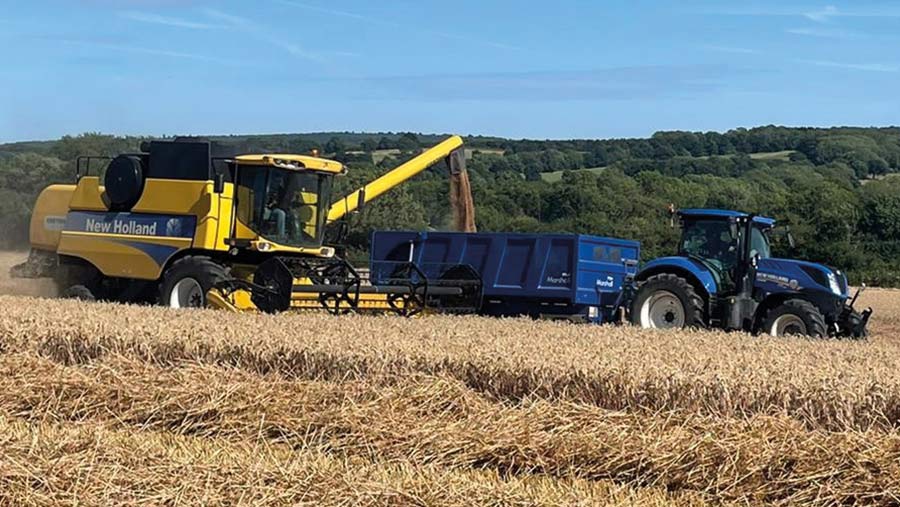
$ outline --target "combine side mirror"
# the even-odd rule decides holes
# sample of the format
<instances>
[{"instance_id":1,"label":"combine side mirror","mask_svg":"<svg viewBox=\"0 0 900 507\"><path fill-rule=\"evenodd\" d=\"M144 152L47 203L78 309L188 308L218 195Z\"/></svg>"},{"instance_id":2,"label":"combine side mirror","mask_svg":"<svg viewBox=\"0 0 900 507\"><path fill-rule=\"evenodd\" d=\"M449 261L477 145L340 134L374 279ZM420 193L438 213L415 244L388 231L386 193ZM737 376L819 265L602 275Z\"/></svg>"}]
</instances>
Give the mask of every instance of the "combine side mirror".
<instances>
[{"instance_id":1,"label":"combine side mirror","mask_svg":"<svg viewBox=\"0 0 900 507\"><path fill-rule=\"evenodd\" d=\"M327 224L325 233L324 244L329 245L339 245L344 244L350 230L349 224L345 220L341 219L341 220Z\"/></svg>"},{"instance_id":2,"label":"combine side mirror","mask_svg":"<svg viewBox=\"0 0 900 507\"><path fill-rule=\"evenodd\" d=\"M365 188L361 188L357 194L357 206L355 212L359 214L362 214L366 205Z\"/></svg>"},{"instance_id":3,"label":"combine side mirror","mask_svg":"<svg viewBox=\"0 0 900 507\"><path fill-rule=\"evenodd\" d=\"M789 229L786 232L786 238L788 242L789 247L792 249L796 248L796 242L792 234Z\"/></svg>"},{"instance_id":4,"label":"combine side mirror","mask_svg":"<svg viewBox=\"0 0 900 507\"><path fill-rule=\"evenodd\" d=\"M213 192L219 194L224 193L225 183L225 175L221 173L217 173L214 177L214 185Z\"/></svg>"}]
</instances>

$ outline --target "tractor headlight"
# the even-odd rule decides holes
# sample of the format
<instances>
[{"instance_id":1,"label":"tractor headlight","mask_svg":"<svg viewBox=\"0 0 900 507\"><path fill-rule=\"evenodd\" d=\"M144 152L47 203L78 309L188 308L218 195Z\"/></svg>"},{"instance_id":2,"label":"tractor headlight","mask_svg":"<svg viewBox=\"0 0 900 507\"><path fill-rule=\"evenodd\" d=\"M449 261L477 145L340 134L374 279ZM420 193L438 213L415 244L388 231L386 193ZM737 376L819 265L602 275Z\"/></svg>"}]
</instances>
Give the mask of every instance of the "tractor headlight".
<instances>
[{"instance_id":1,"label":"tractor headlight","mask_svg":"<svg viewBox=\"0 0 900 507\"><path fill-rule=\"evenodd\" d=\"M843 294L839 283L836 276L833 272L829 271L827 274L828 283L831 290L834 294L839 296Z\"/></svg>"}]
</instances>

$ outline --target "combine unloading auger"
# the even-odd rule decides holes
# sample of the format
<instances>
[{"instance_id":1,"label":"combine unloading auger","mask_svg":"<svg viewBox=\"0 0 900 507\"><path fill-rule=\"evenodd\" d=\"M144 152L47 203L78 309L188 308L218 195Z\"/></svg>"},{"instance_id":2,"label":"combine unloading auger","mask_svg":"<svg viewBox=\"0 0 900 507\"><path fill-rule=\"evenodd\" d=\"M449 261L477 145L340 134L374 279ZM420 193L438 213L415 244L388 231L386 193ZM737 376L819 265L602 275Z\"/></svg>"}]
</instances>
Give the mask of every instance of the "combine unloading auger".
<instances>
[{"instance_id":1,"label":"combine unloading auger","mask_svg":"<svg viewBox=\"0 0 900 507\"><path fill-rule=\"evenodd\" d=\"M458 136L452 136L439 144L424 151L419 155L335 202L328 211L328 222L335 222L373 200L443 160L449 168L450 188L450 204L454 229L459 232L475 232L475 213L469 178L467 173L462 139Z\"/></svg>"}]
</instances>

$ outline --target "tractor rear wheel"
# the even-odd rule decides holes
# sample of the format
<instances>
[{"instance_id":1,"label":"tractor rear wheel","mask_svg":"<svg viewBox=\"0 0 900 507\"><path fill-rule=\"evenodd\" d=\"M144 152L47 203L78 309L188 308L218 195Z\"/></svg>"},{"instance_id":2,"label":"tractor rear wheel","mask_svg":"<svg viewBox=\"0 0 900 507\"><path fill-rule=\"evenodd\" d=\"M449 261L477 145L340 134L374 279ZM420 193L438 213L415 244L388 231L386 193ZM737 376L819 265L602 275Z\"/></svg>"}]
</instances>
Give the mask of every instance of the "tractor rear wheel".
<instances>
[{"instance_id":1,"label":"tractor rear wheel","mask_svg":"<svg viewBox=\"0 0 900 507\"><path fill-rule=\"evenodd\" d=\"M827 335L827 327L823 316L816 306L809 302L801 299L791 299L768 311L763 321L762 331L773 336L785 336L794 335L814 337L823 337Z\"/></svg>"},{"instance_id":2,"label":"tractor rear wheel","mask_svg":"<svg viewBox=\"0 0 900 507\"><path fill-rule=\"evenodd\" d=\"M165 272L160 283L159 304L173 308L194 308L205 307L207 302L206 293L217 283L228 278L228 273L226 268L207 257L201 256L188 256L174 262Z\"/></svg>"},{"instance_id":3,"label":"tractor rear wheel","mask_svg":"<svg viewBox=\"0 0 900 507\"><path fill-rule=\"evenodd\" d=\"M631 317L632 323L646 329L675 329L695 327L699 328L706 327L704 317L704 302L695 289L686 279L673 274L664 273L650 277L641 285L634 300L631 310Z\"/></svg>"}]
</instances>

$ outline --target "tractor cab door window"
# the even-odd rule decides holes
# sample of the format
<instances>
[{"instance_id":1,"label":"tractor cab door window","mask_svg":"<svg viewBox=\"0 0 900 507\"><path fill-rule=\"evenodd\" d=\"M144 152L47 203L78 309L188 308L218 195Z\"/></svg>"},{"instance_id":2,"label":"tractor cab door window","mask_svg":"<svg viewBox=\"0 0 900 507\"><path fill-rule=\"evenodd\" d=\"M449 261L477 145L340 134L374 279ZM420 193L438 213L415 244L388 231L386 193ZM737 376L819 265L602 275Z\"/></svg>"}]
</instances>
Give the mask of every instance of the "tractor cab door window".
<instances>
[{"instance_id":1,"label":"tractor cab door window","mask_svg":"<svg viewBox=\"0 0 900 507\"><path fill-rule=\"evenodd\" d=\"M726 220L701 220L684 221L680 254L689 257L694 257L700 259L713 268L721 276L729 276L738 261L738 239L735 228Z\"/></svg>"},{"instance_id":2,"label":"tractor cab door window","mask_svg":"<svg viewBox=\"0 0 900 507\"><path fill-rule=\"evenodd\" d=\"M770 245L766 233L758 227L752 227L751 232L750 257L752 258L758 255L760 259L766 259L771 257Z\"/></svg>"}]
</instances>

